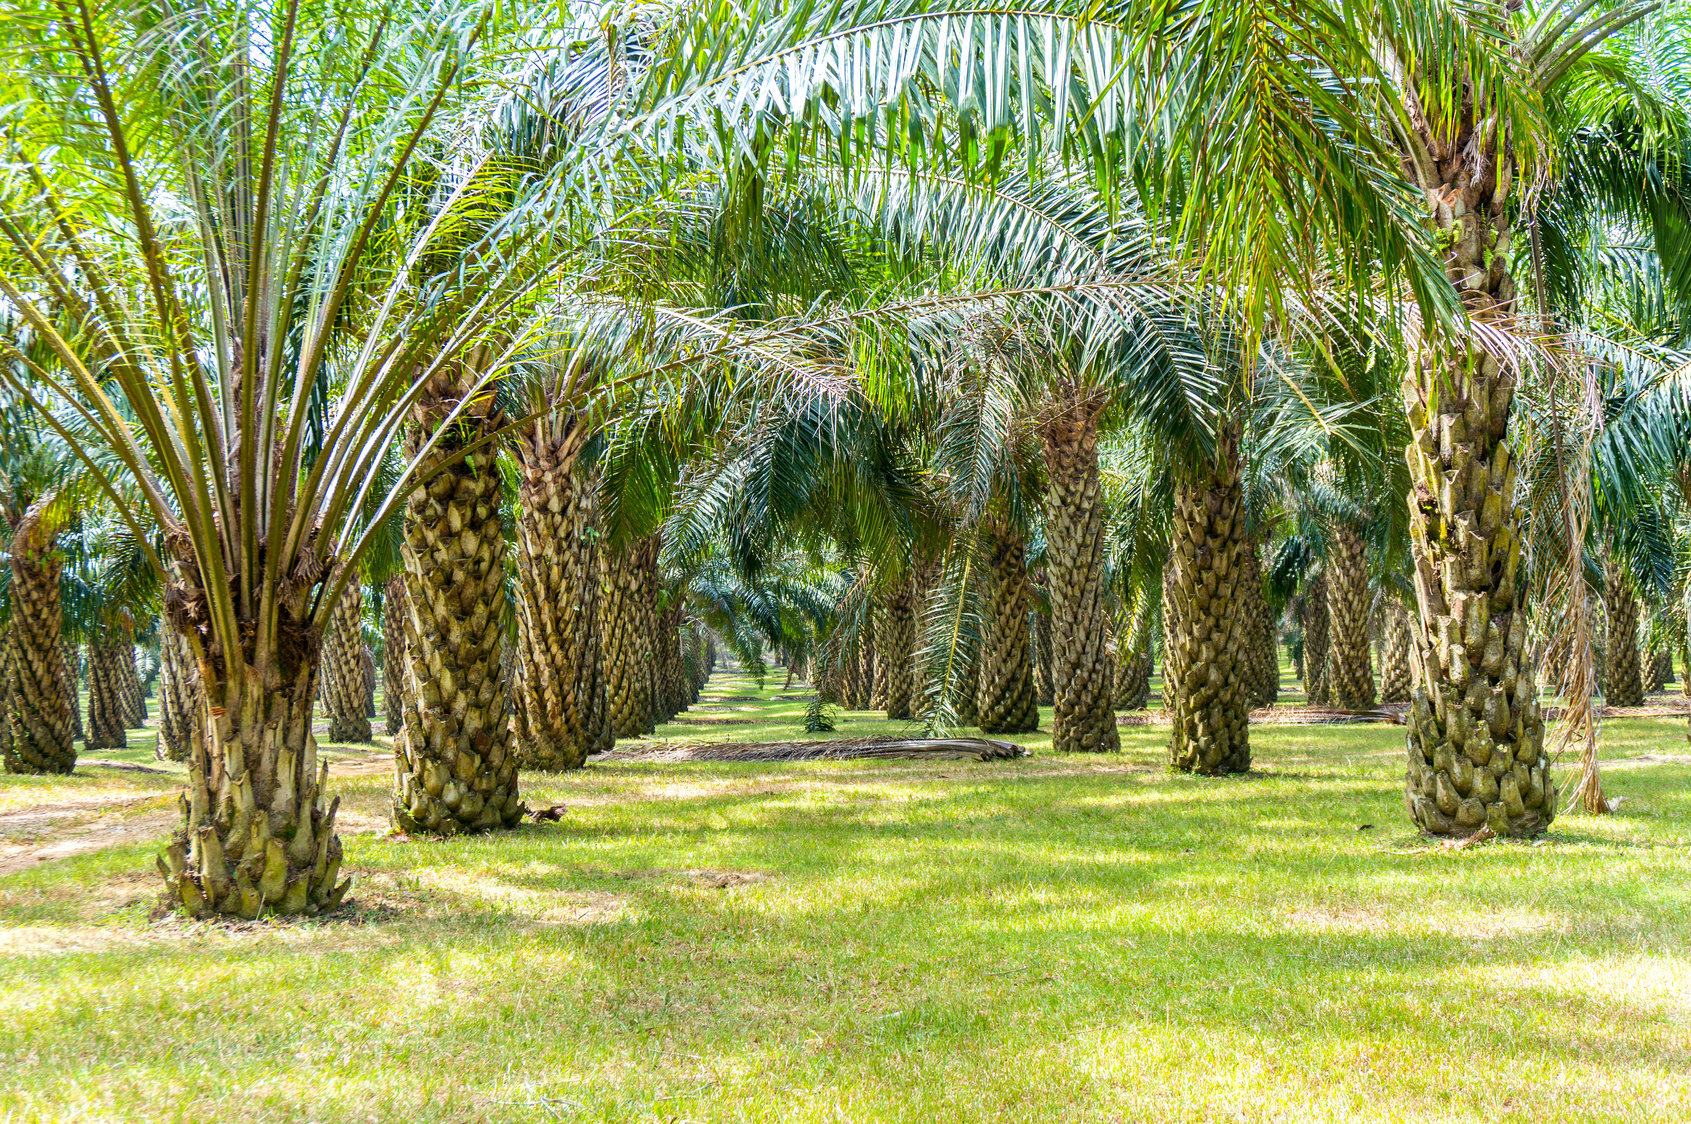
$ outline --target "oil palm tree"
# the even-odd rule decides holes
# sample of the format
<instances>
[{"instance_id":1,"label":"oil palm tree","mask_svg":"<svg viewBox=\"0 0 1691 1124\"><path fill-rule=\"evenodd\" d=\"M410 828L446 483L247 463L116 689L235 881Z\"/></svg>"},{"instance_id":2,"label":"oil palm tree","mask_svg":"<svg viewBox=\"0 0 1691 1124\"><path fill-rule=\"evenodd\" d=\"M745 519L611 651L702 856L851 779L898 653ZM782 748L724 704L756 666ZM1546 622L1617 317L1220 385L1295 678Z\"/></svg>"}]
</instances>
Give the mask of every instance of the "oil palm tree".
<instances>
[{"instance_id":1,"label":"oil palm tree","mask_svg":"<svg viewBox=\"0 0 1691 1124\"><path fill-rule=\"evenodd\" d=\"M108 497L122 479L163 532L166 616L192 649L210 717L192 754L183 826L160 859L170 895L192 914L313 913L341 901L340 847L309 722L323 631L368 542L354 520L381 458L410 414L473 428L489 420L470 358L556 259L549 248L556 224L525 222L551 202L540 188L468 250L457 244L450 278L420 275L416 265L457 232L414 223L398 209L427 152L445 150L463 98L476 96L487 45L485 11L470 5L437 6L421 18L235 4L159 24L118 5L40 24L41 53L20 61L19 82L26 84L0 216L11 254L0 291L54 354L57 368L31 367L32 386L8 376L87 462ZM435 455L440 441L421 441L402 481L378 505L390 512L415 491L424 509L450 487L460 519L484 445L451 441L453 464ZM308 402L328 373L339 400L326 426ZM183 223L159 213L164 196L194 216ZM163 129L175 142L154 152L143 139ZM448 783L437 769L423 778L423 789ZM278 29L255 51L255 27ZM62 328L49 308L63 309L74 328ZM455 183L480 182L472 169Z\"/></svg>"}]
</instances>

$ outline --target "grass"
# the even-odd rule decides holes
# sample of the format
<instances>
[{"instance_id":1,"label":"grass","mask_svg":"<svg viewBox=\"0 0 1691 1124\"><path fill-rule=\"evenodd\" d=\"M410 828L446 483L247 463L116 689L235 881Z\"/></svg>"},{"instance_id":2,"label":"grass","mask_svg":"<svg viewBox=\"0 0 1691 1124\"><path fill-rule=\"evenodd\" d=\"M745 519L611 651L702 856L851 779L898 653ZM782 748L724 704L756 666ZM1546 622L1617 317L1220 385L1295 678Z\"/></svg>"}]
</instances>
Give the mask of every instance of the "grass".
<instances>
[{"instance_id":1,"label":"grass","mask_svg":"<svg viewBox=\"0 0 1691 1124\"><path fill-rule=\"evenodd\" d=\"M1605 757L1678 757L1608 773L1606 789L1626 799L1615 817L1563 816L1543 841L1444 851L1413 835L1401 810L1401 731L1386 726L1253 728L1253 774L1207 781L1164 768L1164 730L1125 728L1119 758L1052 755L1047 734L1025 738L1034 755L1019 762L597 765L567 777L524 776L529 805L567 804L562 822L450 843L379 836L389 784L375 755L346 750L344 837L356 904L344 919L232 926L147 919L156 899L152 840L127 842L0 877L0 1120L626 1121L1656 1121L1691 1118L1691 771L1682 720L1624 719L1605 724ZM0 812L52 801L131 801L93 826L166 815L178 776L139 748L96 756L69 779L0 778ZM737 725L672 724L659 735L738 740L802 739L800 693L719 674L706 694L759 699L710 703L683 718L730 717ZM847 714L840 735L904 727Z\"/></svg>"}]
</instances>

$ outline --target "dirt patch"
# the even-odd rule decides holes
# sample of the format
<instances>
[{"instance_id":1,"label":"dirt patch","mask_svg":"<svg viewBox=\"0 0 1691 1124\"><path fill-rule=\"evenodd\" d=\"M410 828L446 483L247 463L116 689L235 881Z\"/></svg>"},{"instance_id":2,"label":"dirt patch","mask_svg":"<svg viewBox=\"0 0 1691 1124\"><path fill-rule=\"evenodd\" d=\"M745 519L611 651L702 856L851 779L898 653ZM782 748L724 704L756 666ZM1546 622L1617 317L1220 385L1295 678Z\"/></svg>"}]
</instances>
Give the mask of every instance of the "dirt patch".
<instances>
[{"instance_id":1,"label":"dirt patch","mask_svg":"<svg viewBox=\"0 0 1691 1124\"><path fill-rule=\"evenodd\" d=\"M100 816L92 822L73 822L86 818L87 806L68 811L58 805L42 805L1 816L7 822L0 831L15 841L0 843L0 875L30 868L39 862L52 861L164 836L179 822L179 812L163 807L143 815L125 816L113 812ZM125 801L118 807L149 802L163 803L168 797L150 796Z\"/></svg>"},{"instance_id":2,"label":"dirt patch","mask_svg":"<svg viewBox=\"0 0 1691 1124\"><path fill-rule=\"evenodd\" d=\"M384 750L367 753L350 754L330 758L330 778L351 777L385 776L393 774L394 762L392 753Z\"/></svg>"},{"instance_id":3,"label":"dirt patch","mask_svg":"<svg viewBox=\"0 0 1691 1124\"><path fill-rule=\"evenodd\" d=\"M725 889L770 881L773 876L764 872L752 871L737 871L706 869L681 870L681 875L699 885L717 889Z\"/></svg>"}]
</instances>

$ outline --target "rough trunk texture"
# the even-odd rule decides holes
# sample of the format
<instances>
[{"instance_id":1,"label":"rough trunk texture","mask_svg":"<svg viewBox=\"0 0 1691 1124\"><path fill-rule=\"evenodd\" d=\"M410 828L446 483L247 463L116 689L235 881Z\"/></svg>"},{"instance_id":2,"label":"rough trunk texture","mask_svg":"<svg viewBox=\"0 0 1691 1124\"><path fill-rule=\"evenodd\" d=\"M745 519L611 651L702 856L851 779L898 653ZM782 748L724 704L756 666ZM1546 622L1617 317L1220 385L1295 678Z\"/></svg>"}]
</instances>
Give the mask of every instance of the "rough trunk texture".
<instances>
[{"instance_id":1,"label":"rough trunk texture","mask_svg":"<svg viewBox=\"0 0 1691 1124\"><path fill-rule=\"evenodd\" d=\"M383 596L383 700L387 733L391 736L396 735L403 726L404 700L405 629L404 620L407 611L403 574L395 574L387 583Z\"/></svg>"},{"instance_id":2,"label":"rough trunk texture","mask_svg":"<svg viewBox=\"0 0 1691 1124\"><path fill-rule=\"evenodd\" d=\"M506 643L504 631L504 541L501 523L501 481L488 449L460 458L463 449L501 424L492 400L475 401L422 459L421 475L430 481L408 497L402 551L406 589L406 649L403 724L395 739L396 783L392 816L396 829L446 834L516 826L523 812L518 793L518 764L507 714L507 688L500 654ZM443 373L433 378L406 434L407 456L415 456L468 384Z\"/></svg>"},{"instance_id":3,"label":"rough trunk texture","mask_svg":"<svg viewBox=\"0 0 1691 1124\"><path fill-rule=\"evenodd\" d=\"M890 638L884 604L872 608L871 625L877 645L872 657L870 702L869 709L885 711L887 704L888 659L887 655Z\"/></svg>"},{"instance_id":4,"label":"rough trunk texture","mask_svg":"<svg viewBox=\"0 0 1691 1124\"><path fill-rule=\"evenodd\" d=\"M328 721L327 736L332 743L369 742L372 736L362 659L364 648L362 630L363 603L362 588L355 582L350 582L332 611L330 628L324 642L321 692Z\"/></svg>"},{"instance_id":5,"label":"rough trunk texture","mask_svg":"<svg viewBox=\"0 0 1691 1124\"><path fill-rule=\"evenodd\" d=\"M1176 484L1169 562L1165 570L1165 706L1172 718L1170 760L1180 770L1212 775L1245 772L1251 767L1248 736L1247 647L1239 585L1244 571L1244 514L1235 434L1226 435L1217 463L1197 478Z\"/></svg>"},{"instance_id":6,"label":"rough trunk texture","mask_svg":"<svg viewBox=\"0 0 1691 1124\"><path fill-rule=\"evenodd\" d=\"M1623 572L1612 562L1605 562L1605 581L1604 600L1607 618L1608 646L1604 683L1606 704L1610 706L1641 706L1645 700L1637 636L1639 611L1636 597Z\"/></svg>"},{"instance_id":7,"label":"rough trunk texture","mask_svg":"<svg viewBox=\"0 0 1691 1124\"><path fill-rule=\"evenodd\" d=\"M1411 623L1416 685L1408 718L1406 804L1414 822L1432 835L1468 835L1485 825L1497 835L1526 836L1542 831L1554 817L1555 799L1517 575L1522 542L1508 427L1516 376L1483 348L1483 336L1473 333L1456 340L1429 329L1408 362L1402 388L1412 441L1404 450L1410 478L1409 525L1419 616ZM1510 137L1498 134L1496 107L1464 77L1436 106L1410 105L1413 127L1404 133L1403 173L1423 191L1427 225L1444 254L1447 272L1472 319L1507 329L1516 312L1514 282L1508 271L1512 225L1508 196L1514 171Z\"/></svg>"},{"instance_id":8,"label":"rough trunk texture","mask_svg":"<svg viewBox=\"0 0 1691 1124\"><path fill-rule=\"evenodd\" d=\"M1263 595L1260 559L1260 544L1253 538L1247 537L1241 555L1240 595L1245 624L1244 631L1247 706L1252 708L1272 706L1277 699L1279 684L1278 650L1275 635L1274 620Z\"/></svg>"},{"instance_id":9,"label":"rough trunk texture","mask_svg":"<svg viewBox=\"0 0 1691 1124\"><path fill-rule=\"evenodd\" d=\"M1132 626L1118 645L1114 705L1117 710L1138 710L1146 708L1149 698L1149 687L1152 659L1150 640L1151 616L1150 606L1146 603L1135 613Z\"/></svg>"},{"instance_id":10,"label":"rough trunk texture","mask_svg":"<svg viewBox=\"0 0 1691 1124\"><path fill-rule=\"evenodd\" d=\"M1330 702L1329 655L1329 600L1327 594L1327 579L1325 573L1317 575L1308 588L1306 595L1304 631L1304 680L1308 706L1326 706Z\"/></svg>"},{"instance_id":11,"label":"rough trunk texture","mask_svg":"<svg viewBox=\"0 0 1691 1124\"><path fill-rule=\"evenodd\" d=\"M1032 623L1035 654L1037 703L1041 706L1054 706L1056 690L1055 686L1052 629L1052 620L1049 614L1034 610Z\"/></svg>"},{"instance_id":12,"label":"rough trunk texture","mask_svg":"<svg viewBox=\"0 0 1691 1124\"><path fill-rule=\"evenodd\" d=\"M72 772L75 762L71 709L77 704L65 681L61 640L60 561L54 553L52 538L43 523L45 502L30 507L12 530L11 705L7 713L12 741L5 762L8 773L61 774Z\"/></svg>"},{"instance_id":13,"label":"rough trunk texture","mask_svg":"<svg viewBox=\"0 0 1691 1124\"><path fill-rule=\"evenodd\" d=\"M333 829L340 798L325 802L328 762L317 760L317 744L311 732L311 701L320 654L308 628L287 628L288 640L275 653L242 652L248 662L244 689L207 677L221 668L201 662L202 687L208 695L207 720L190 750L188 788L182 802L184 824L157 861L170 897L195 917L220 914L253 919L265 910L288 914L315 914L338 906L350 885L350 879L338 881L343 849ZM179 604L171 622L180 626L200 618ZM254 664L270 669L267 676L257 672Z\"/></svg>"},{"instance_id":14,"label":"rough trunk texture","mask_svg":"<svg viewBox=\"0 0 1691 1124\"><path fill-rule=\"evenodd\" d=\"M1386 619L1383 627L1380 702L1385 703L1401 703L1410 701L1413 689L1413 680L1411 660L1411 636L1408 617L1402 606L1393 601L1388 605Z\"/></svg>"},{"instance_id":15,"label":"rough trunk texture","mask_svg":"<svg viewBox=\"0 0 1691 1124\"><path fill-rule=\"evenodd\" d=\"M158 698L159 719L156 755L161 760L186 761L201 735L201 697L198 668L185 638L166 625L161 629L160 652L160 688Z\"/></svg>"},{"instance_id":16,"label":"rough trunk texture","mask_svg":"<svg viewBox=\"0 0 1691 1124\"><path fill-rule=\"evenodd\" d=\"M10 772L12 737L12 724L11 720L13 696L12 689L13 676L11 631L9 626L0 627L0 762L4 762Z\"/></svg>"},{"instance_id":17,"label":"rough trunk texture","mask_svg":"<svg viewBox=\"0 0 1691 1124\"><path fill-rule=\"evenodd\" d=\"M65 688L70 706L73 740L84 740L85 732L79 703L80 673L80 652L76 646L67 642L62 642L61 647L64 663L63 673ZM6 725L5 708L0 708L0 726Z\"/></svg>"},{"instance_id":18,"label":"rough trunk texture","mask_svg":"<svg viewBox=\"0 0 1691 1124\"><path fill-rule=\"evenodd\" d=\"M654 730L654 705L653 695L654 617L650 602L655 591L653 581L657 545L655 537L649 537L613 552L604 561L604 576L600 618L604 656L606 693L610 719L616 737L636 737Z\"/></svg>"},{"instance_id":19,"label":"rough trunk texture","mask_svg":"<svg viewBox=\"0 0 1691 1124\"><path fill-rule=\"evenodd\" d=\"M888 720L902 720L912 718L914 679L913 671L915 635L915 579L907 574L886 597L884 640L880 650L885 669L885 715Z\"/></svg>"},{"instance_id":20,"label":"rough trunk texture","mask_svg":"<svg viewBox=\"0 0 1691 1124\"><path fill-rule=\"evenodd\" d=\"M1328 643L1329 693L1332 704L1341 709L1359 711L1371 709L1376 702L1368 627L1370 604L1364 539L1354 527L1341 523L1334 527L1328 561Z\"/></svg>"},{"instance_id":21,"label":"rough trunk texture","mask_svg":"<svg viewBox=\"0 0 1691 1124\"><path fill-rule=\"evenodd\" d=\"M659 703L660 721L666 723L688 708L684 671L682 660L680 628L684 613L678 588L670 591L670 604L656 614L656 651L654 662Z\"/></svg>"},{"instance_id":22,"label":"rough trunk texture","mask_svg":"<svg viewBox=\"0 0 1691 1124\"><path fill-rule=\"evenodd\" d=\"M89 645L89 714L86 745L89 750L126 747L126 718L123 698L122 653L126 640L120 635L114 639L105 639Z\"/></svg>"},{"instance_id":23,"label":"rough trunk texture","mask_svg":"<svg viewBox=\"0 0 1691 1124\"><path fill-rule=\"evenodd\" d=\"M993 530L991 542L992 585L988 617L985 622L979 681L978 726L983 732L1017 733L1037 731L1039 719L1029 618L1031 594L1025 563L1025 540L1019 531L1002 525Z\"/></svg>"},{"instance_id":24,"label":"rough trunk texture","mask_svg":"<svg viewBox=\"0 0 1691 1124\"><path fill-rule=\"evenodd\" d=\"M124 639L127 646L118 652L117 672L123 721L126 728L139 728L145 725L148 717L144 692L139 678L133 634L130 629L124 628Z\"/></svg>"},{"instance_id":25,"label":"rough trunk texture","mask_svg":"<svg viewBox=\"0 0 1691 1124\"><path fill-rule=\"evenodd\" d=\"M514 444L522 476L519 495L517 574L518 645L524 674L515 692L513 717L523 767L555 772L583 766L598 731L589 729L599 652L597 622L599 591L594 555L587 549L589 495L573 464L586 434L573 425L560 430L551 420L526 429Z\"/></svg>"},{"instance_id":26,"label":"rough trunk texture","mask_svg":"<svg viewBox=\"0 0 1691 1124\"><path fill-rule=\"evenodd\" d=\"M1103 503L1099 493L1096 425L1106 401L1100 396L1079 397L1065 393L1039 427L1048 479L1045 502L1048 588L1051 603L1054 689L1053 749L1060 752L1116 752L1121 747L1113 708L1114 680L1106 643L1108 618L1103 570Z\"/></svg>"}]
</instances>

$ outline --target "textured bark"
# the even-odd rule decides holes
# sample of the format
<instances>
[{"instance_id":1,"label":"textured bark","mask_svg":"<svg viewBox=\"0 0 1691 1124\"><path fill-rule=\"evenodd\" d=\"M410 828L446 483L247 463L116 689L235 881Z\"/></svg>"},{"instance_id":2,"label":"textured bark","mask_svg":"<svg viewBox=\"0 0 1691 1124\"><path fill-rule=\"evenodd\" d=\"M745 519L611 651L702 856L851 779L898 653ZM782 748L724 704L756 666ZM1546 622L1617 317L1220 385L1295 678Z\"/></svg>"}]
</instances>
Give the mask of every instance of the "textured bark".
<instances>
[{"instance_id":1,"label":"textured bark","mask_svg":"<svg viewBox=\"0 0 1691 1124\"><path fill-rule=\"evenodd\" d=\"M1239 585L1244 569L1243 503L1235 434L1227 434L1215 464L1197 478L1179 481L1175 491L1170 557L1165 572L1165 706L1172 719L1170 760L1180 770L1213 775L1249 771L1247 647Z\"/></svg>"},{"instance_id":2,"label":"textured bark","mask_svg":"<svg viewBox=\"0 0 1691 1124\"><path fill-rule=\"evenodd\" d=\"M1039 427L1048 479L1045 503L1048 584L1052 615L1054 694L1053 748L1060 752L1116 752L1121 747L1113 709L1114 681L1106 644L1108 618L1103 571L1103 503L1099 493L1096 425L1106 401L1101 396L1079 397L1065 392Z\"/></svg>"},{"instance_id":3,"label":"textured bark","mask_svg":"<svg viewBox=\"0 0 1691 1124\"><path fill-rule=\"evenodd\" d=\"M1411 701L1413 686L1413 680L1410 656L1411 637L1407 615L1403 608L1394 601L1388 605L1386 618L1383 628L1381 672L1381 703L1401 703Z\"/></svg>"},{"instance_id":4,"label":"textured bark","mask_svg":"<svg viewBox=\"0 0 1691 1124\"><path fill-rule=\"evenodd\" d=\"M403 574L397 574L389 579L383 594L383 698L387 733L391 736L396 735L403 726L404 694L405 635L404 620L407 610Z\"/></svg>"},{"instance_id":5,"label":"textured bark","mask_svg":"<svg viewBox=\"0 0 1691 1124\"><path fill-rule=\"evenodd\" d=\"M155 753L160 760L185 761L201 735L200 719L202 702L198 669L185 638L166 625L161 631L160 652L160 688L158 696L159 722Z\"/></svg>"},{"instance_id":6,"label":"textured bark","mask_svg":"<svg viewBox=\"0 0 1691 1124\"><path fill-rule=\"evenodd\" d=\"M249 668L241 691L206 675L221 668L201 662L202 688L209 697L200 737L190 748L188 793L183 801L184 823L157 862L171 898L196 917L219 914L253 918L266 909L285 914L314 914L338 906L351 882L338 879L343 850L333 828L339 797L325 803L328 762L317 760L317 743L311 733L311 704L320 653L309 630L284 620L285 641L275 653L242 652ZM171 619L176 625L201 618L179 604ZM271 669L268 676L253 673L256 665Z\"/></svg>"},{"instance_id":7,"label":"textured bark","mask_svg":"<svg viewBox=\"0 0 1691 1124\"><path fill-rule=\"evenodd\" d=\"M1608 644L1604 683L1606 704L1610 706L1641 706L1644 700L1641 664L1637 640L1639 611L1636 597L1623 572L1611 560L1605 563L1605 581L1604 600L1607 618Z\"/></svg>"},{"instance_id":8,"label":"textured bark","mask_svg":"<svg viewBox=\"0 0 1691 1124\"><path fill-rule=\"evenodd\" d=\"M368 743L372 736L362 659L364 650L362 630L363 604L362 588L356 582L350 582L332 611L331 622L324 642L321 692L328 721L327 736L332 743Z\"/></svg>"},{"instance_id":9,"label":"textured bark","mask_svg":"<svg viewBox=\"0 0 1691 1124\"><path fill-rule=\"evenodd\" d=\"M132 630L126 627L122 632L127 646L118 651L116 664L122 717L125 728L139 728L145 725L148 718L144 692L139 677Z\"/></svg>"},{"instance_id":10,"label":"textured bark","mask_svg":"<svg viewBox=\"0 0 1691 1124\"><path fill-rule=\"evenodd\" d=\"M1354 527L1341 523L1334 526L1328 561L1328 687L1332 704L1342 709L1357 711L1372 709L1376 701L1368 627L1370 605L1364 539Z\"/></svg>"},{"instance_id":11,"label":"textured bark","mask_svg":"<svg viewBox=\"0 0 1691 1124\"><path fill-rule=\"evenodd\" d=\"M654 590L651 578L655 570L657 543L654 535L614 551L604 559L600 621L602 630L607 704L615 737L636 737L654 730L653 615L650 603Z\"/></svg>"},{"instance_id":12,"label":"textured bark","mask_svg":"<svg viewBox=\"0 0 1691 1124\"><path fill-rule=\"evenodd\" d=\"M914 675L915 614L914 610L916 585L914 577L907 574L886 597L884 640L881 650L886 674L884 709L888 721L912 718Z\"/></svg>"},{"instance_id":13,"label":"textured bark","mask_svg":"<svg viewBox=\"0 0 1691 1124\"><path fill-rule=\"evenodd\" d=\"M959 725L967 727L978 727L979 719L980 665L978 652L959 651L955 657L958 664L953 673L954 679L957 718Z\"/></svg>"},{"instance_id":14,"label":"textured bark","mask_svg":"<svg viewBox=\"0 0 1691 1124\"><path fill-rule=\"evenodd\" d=\"M366 645L361 645L360 662L363 675L364 706L366 719L374 719L377 715L375 704L375 691L377 683L377 671L373 651Z\"/></svg>"},{"instance_id":15,"label":"textured bark","mask_svg":"<svg viewBox=\"0 0 1691 1124\"><path fill-rule=\"evenodd\" d=\"M890 638L884 604L873 607L871 623L877 645L870 670L871 676L870 710L885 710L887 705L888 660L887 654Z\"/></svg>"},{"instance_id":16,"label":"textured bark","mask_svg":"<svg viewBox=\"0 0 1691 1124\"><path fill-rule=\"evenodd\" d=\"M1244 621L1244 638L1247 706L1254 708L1272 706L1277 699L1279 684L1278 649L1276 644L1273 618L1264 599L1260 560L1260 546L1254 538L1247 537L1242 550L1239 594Z\"/></svg>"},{"instance_id":17,"label":"textured bark","mask_svg":"<svg viewBox=\"0 0 1691 1124\"><path fill-rule=\"evenodd\" d=\"M71 772L75 763L71 710L77 703L65 680L61 640L60 561L55 554L51 535L43 522L46 500L31 506L12 529L11 706L7 713L12 739L5 762L8 773L62 774Z\"/></svg>"},{"instance_id":18,"label":"textured bark","mask_svg":"<svg viewBox=\"0 0 1691 1124\"><path fill-rule=\"evenodd\" d=\"M86 747L92 750L126 747L126 732L121 665L121 651L125 640L120 636L91 644L89 650L89 717Z\"/></svg>"},{"instance_id":19,"label":"textured bark","mask_svg":"<svg viewBox=\"0 0 1691 1124\"><path fill-rule=\"evenodd\" d=\"M1053 654L1052 621L1050 614L1034 610L1033 615L1033 628L1035 656L1037 704L1041 706L1054 706L1055 697L1054 660Z\"/></svg>"},{"instance_id":20,"label":"textured bark","mask_svg":"<svg viewBox=\"0 0 1691 1124\"><path fill-rule=\"evenodd\" d=\"M859 691L852 709L865 711L875 709L874 688L877 671L875 613L873 605L869 605L864 612L856 649L857 677Z\"/></svg>"},{"instance_id":21,"label":"textured bark","mask_svg":"<svg viewBox=\"0 0 1691 1124\"><path fill-rule=\"evenodd\" d=\"M1411 623L1416 682L1407 735L1406 804L1414 823L1433 835L1471 834L1483 825L1498 835L1523 836L1541 832L1554 817L1555 793L1543 744L1543 726L1517 576L1522 540L1515 496L1516 469L1507 437L1516 377L1485 350L1478 332L1456 339L1429 329L1408 362L1402 390L1412 440L1404 452L1411 482L1409 524L1419 616ZM1515 169L1508 135L1499 135L1495 105L1461 76L1430 110L1412 103L1402 171L1423 193L1426 221L1444 256L1447 272L1472 319L1508 330L1516 309L1514 282L1508 271L1512 222L1508 196Z\"/></svg>"},{"instance_id":22,"label":"textured bark","mask_svg":"<svg viewBox=\"0 0 1691 1124\"><path fill-rule=\"evenodd\" d=\"M599 587L594 555L587 549L588 495L584 480L576 475L574 461L586 434L574 425L561 428L551 420L527 428L514 443L521 474L517 528L517 605L518 645L524 674L515 691L513 714L519 752L525 768L555 771L581 768L598 731L589 729L598 652L597 616Z\"/></svg>"},{"instance_id":23,"label":"textured bark","mask_svg":"<svg viewBox=\"0 0 1691 1124\"><path fill-rule=\"evenodd\" d=\"M11 720L13 697L12 689L13 675L12 640L10 626L0 626L0 762L6 763L9 772L12 741L12 724Z\"/></svg>"},{"instance_id":24,"label":"textured bark","mask_svg":"<svg viewBox=\"0 0 1691 1124\"><path fill-rule=\"evenodd\" d=\"M1139 609L1124 639L1118 643L1116 670L1114 707L1118 710L1138 710L1146 708L1149 698L1149 685L1152 662L1150 644L1151 612L1148 603Z\"/></svg>"},{"instance_id":25,"label":"textured bark","mask_svg":"<svg viewBox=\"0 0 1691 1124\"><path fill-rule=\"evenodd\" d=\"M671 603L656 614L656 652L653 664L656 676L660 721L667 723L688 707L681 651L680 627L684 613L678 588L669 593Z\"/></svg>"},{"instance_id":26,"label":"textured bark","mask_svg":"<svg viewBox=\"0 0 1691 1124\"><path fill-rule=\"evenodd\" d=\"M1330 702L1329 655L1329 600L1327 594L1327 576L1322 572L1311 582L1306 593L1304 629L1304 677L1307 703L1312 706L1325 706Z\"/></svg>"},{"instance_id":27,"label":"textured bark","mask_svg":"<svg viewBox=\"0 0 1691 1124\"><path fill-rule=\"evenodd\" d=\"M67 642L61 642L61 651L63 658L63 674L67 699L70 705L73 740L84 740L85 732L79 703L80 685L80 653L77 647ZM5 714L6 709L0 706L0 726L6 726Z\"/></svg>"},{"instance_id":28,"label":"textured bark","mask_svg":"<svg viewBox=\"0 0 1691 1124\"><path fill-rule=\"evenodd\" d=\"M1663 645L1649 651L1645 662L1644 681L1644 689L1647 694L1662 692L1672 678L1672 658L1668 648Z\"/></svg>"},{"instance_id":29,"label":"textured bark","mask_svg":"<svg viewBox=\"0 0 1691 1124\"><path fill-rule=\"evenodd\" d=\"M1019 530L1002 525L994 528L990 542L992 575L989 611L984 625L983 652L980 666L978 710L979 729L986 732L1019 733L1037 730L1039 718L1034 673L1033 645L1029 625L1031 594L1025 563L1025 541Z\"/></svg>"},{"instance_id":30,"label":"textured bark","mask_svg":"<svg viewBox=\"0 0 1691 1124\"><path fill-rule=\"evenodd\" d=\"M422 458L421 475L431 481L408 497L402 557L406 584L406 651L403 724L395 739L396 781L392 816L398 830L447 834L515 826L522 816L501 653L505 645L501 479L487 451L460 458L463 449L501 424L492 400L477 400ZM407 456L415 456L465 389L446 372L432 378L405 437Z\"/></svg>"}]
</instances>

